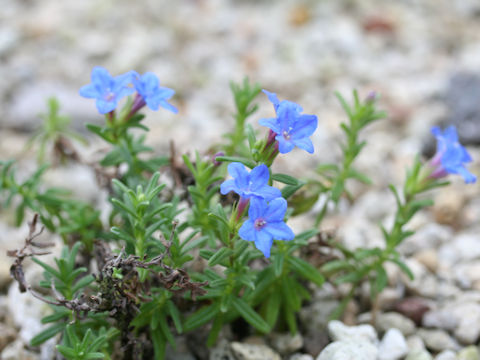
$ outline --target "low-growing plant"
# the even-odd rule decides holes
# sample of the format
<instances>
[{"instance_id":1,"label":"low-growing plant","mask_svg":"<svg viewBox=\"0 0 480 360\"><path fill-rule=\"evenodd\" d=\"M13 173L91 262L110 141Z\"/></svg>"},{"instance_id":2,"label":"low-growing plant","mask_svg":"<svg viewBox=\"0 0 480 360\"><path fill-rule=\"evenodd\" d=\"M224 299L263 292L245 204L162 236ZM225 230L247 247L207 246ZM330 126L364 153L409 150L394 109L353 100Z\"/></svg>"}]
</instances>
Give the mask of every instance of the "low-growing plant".
<instances>
[{"instance_id":1,"label":"low-growing plant","mask_svg":"<svg viewBox=\"0 0 480 360\"><path fill-rule=\"evenodd\" d=\"M163 108L177 114L177 109L168 102L175 91L161 86L153 73L140 75L133 71L114 77L98 66L92 70L92 83L81 88L80 95L95 99L98 112L105 115L104 125L86 124L89 130L110 145L109 152L94 167L98 177L112 180L99 182L109 193L112 206L105 216L92 204L77 200L65 189L45 188L41 179L49 165L43 165L24 182L16 177L14 160L0 162L0 185L3 207L15 207L16 225L22 225L27 210L35 213L24 248L8 252L15 260L11 270L21 289L49 304L53 311L41 321L49 326L30 341L33 347L56 336L58 352L67 359L163 359L168 344L174 348L176 336L204 327L208 330L206 345L214 345L223 327L241 321L250 326L250 332L265 334L274 331L297 332L297 314L306 300L310 299L312 286L321 287L325 281L350 284L350 291L333 316L339 316L364 281L369 281L373 303L387 284L385 262L393 262L411 277L411 273L397 250L398 245L413 233L406 227L416 212L433 203L428 197L417 197L428 190L448 184L442 179L451 172L462 175L467 183L476 180L463 166L472 159L459 143L453 127L432 130L438 141L437 153L431 161L423 163L417 158L408 173L402 192L391 186L397 205L394 224L390 229L382 228L386 246L369 249L347 249L335 238L323 239L322 220L342 197L352 198L348 189L348 180L357 180L369 185L373 181L354 168L354 161L366 144L358 135L367 125L387 116L377 109L378 98L373 92L364 100L354 91L352 104L337 94L349 121L340 125L346 137L341 158L335 163L318 165L316 178L274 172L273 165L278 156L287 156L295 148L314 154L314 145L310 138L317 128L317 116L308 114L296 103L278 99L276 94L263 90L272 104L275 114L258 122L269 130L265 135L248 122L259 106L255 102L262 88L247 81L231 85L236 107L232 132L224 136L225 142L210 147L216 155L184 154L180 165L174 154L158 156L144 143L146 128L141 111L145 106L152 110ZM49 245L37 241L38 222L64 239L65 246L53 266L39 259ZM330 258L320 267L311 263L303 250L315 239L339 250L340 257ZM45 270L45 278L39 285L51 291L49 296L40 295L26 282L23 272L23 260L28 257ZM57 133L65 133L65 120L57 115L58 104L51 99L48 118L54 129L40 136L42 149L47 146L47 140L58 141ZM296 234L288 225L289 219L307 212L314 219L309 227ZM321 200L323 204L318 212L311 209ZM119 101L125 97L124 105L119 109ZM82 161L77 153L74 161ZM106 225L99 219L109 219Z\"/></svg>"}]
</instances>

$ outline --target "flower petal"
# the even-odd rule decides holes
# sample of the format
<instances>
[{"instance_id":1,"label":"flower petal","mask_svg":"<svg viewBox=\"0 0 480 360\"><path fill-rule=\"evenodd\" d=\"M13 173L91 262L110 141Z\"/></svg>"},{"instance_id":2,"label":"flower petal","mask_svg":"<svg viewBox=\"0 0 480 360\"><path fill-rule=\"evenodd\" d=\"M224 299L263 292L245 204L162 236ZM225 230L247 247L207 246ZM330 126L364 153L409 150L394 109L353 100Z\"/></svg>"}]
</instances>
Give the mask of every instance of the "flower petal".
<instances>
[{"instance_id":1,"label":"flower petal","mask_svg":"<svg viewBox=\"0 0 480 360\"><path fill-rule=\"evenodd\" d=\"M279 221L283 221L287 208L287 201L283 198L279 197L271 201L270 202L264 214L265 220L266 218L267 223Z\"/></svg>"},{"instance_id":2,"label":"flower petal","mask_svg":"<svg viewBox=\"0 0 480 360\"><path fill-rule=\"evenodd\" d=\"M311 154L314 152L314 147L312 141L307 137L299 139L294 139L293 138L292 143L299 148L304 150Z\"/></svg>"},{"instance_id":3,"label":"flower petal","mask_svg":"<svg viewBox=\"0 0 480 360\"><path fill-rule=\"evenodd\" d=\"M257 231L255 243L256 248L260 250L264 255L267 258L271 257L270 256L270 250L273 243L273 239L271 235L267 232L263 230L259 230L261 231Z\"/></svg>"},{"instance_id":4,"label":"flower petal","mask_svg":"<svg viewBox=\"0 0 480 360\"><path fill-rule=\"evenodd\" d=\"M261 187L262 187L267 184L270 176L268 168L265 164L261 164L252 169L250 173L250 181L252 184L252 188L251 186L252 191Z\"/></svg>"},{"instance_id":5,"label":"flower petal","mask_svg":"<svg viewBox=\"0 0 480 360\"><path fill-rule=\"evenodd\" d=\"M264 186L258 189L256 189L255 193L261 195L261 197L268 201L281 197L281 191L278 189L274 187L267 185Z\"/></svg>"},{"instance_id":6,"label":"flower petal","mask_svg":"<svg viewBox=\"0 0 480 360\"><path fill-rule=\"evenodd\" d=\"M282 222L278 222L268 223L268 224L263 230L269 233L274 239L279 240L284 240L288 241L294 239L295 235L292 230L285 222L281 221Z\"/></svg>"},{"instance_id":7,"label":"flower petal","mask_svg":"<svg viewBox=\"0 0 480 360\"><path fill-rule=\"evenodd\" d=\"M312 135L315 131L317 127L318 119L317 121L317 116L304 114L299 116L296 121L293 129L291 133L292 139L297 139L307 137Z\"/></svg>"},{"instance_id":8,"label":"flower petal","mask_svg":"<svg viewBox=\"0 0 480 360\"><path fill-rule=\"evenodd\" d=\"M254 223L251 219L247 219L240 228L238 232L239 236L244 240L250 241L254 241L256 238L256 234L257 230L254 227Z\"/></svg>"},{"instance_id":9,"label":"flower petal","mask_svg":"<svg viewBox=\"0 0 480 360\"><path fill-rule=\"evenodd\" d=\"M235 184L235 181L232 179L224 181L221 185L220 188L220 190L221 194L225 195L229 193L231 191L236 191L237 187Z\"/></svg>"},{"instance_id":10,"label":"flower petal","mask_svg":"<svg viewBox=\"0 0 480 360\"><path fill-rule=\"evenodd\" d=\"M282 129L279 122L277 118L264 118L259 120L259 124L262 126L264 126L270 129L277 134L282 133Z\"/></svg>"},{"instance_id":11,"label":"flower petal","mask_svg":"<svg viewBox=\"0 0 480 360\"><path fill-rule=\"evenodd\" d=\"M255 197L252 197L250 201L249 211L248 212L249 218L253 221L261 217L263 217L266 211L268 206L266 200Z\"/></svg>"},{"instance_id":12,"label":"flower petal","mask_svg":"<svg viewBox=\"0 0 480 360\"><path fill-rule=\"evenodd\" d=\"M88 84L80 88L79 93L82 96L86 98L96 98L100 96L98 90L96 86L92 84Z\"/></svg>"},{"instance_id":13,"label":"flower petal","mask_svg":"<svg viewBox=\"0 0 480 360\"><path fill-rule=\"evenodd\" d=\"M267 95L270 102L274 105L274 109L276 110L279 104L280 103L278 98L276 94L268 91L264 89L261 91L263 92Z\"/></svg>"}]
</instances>

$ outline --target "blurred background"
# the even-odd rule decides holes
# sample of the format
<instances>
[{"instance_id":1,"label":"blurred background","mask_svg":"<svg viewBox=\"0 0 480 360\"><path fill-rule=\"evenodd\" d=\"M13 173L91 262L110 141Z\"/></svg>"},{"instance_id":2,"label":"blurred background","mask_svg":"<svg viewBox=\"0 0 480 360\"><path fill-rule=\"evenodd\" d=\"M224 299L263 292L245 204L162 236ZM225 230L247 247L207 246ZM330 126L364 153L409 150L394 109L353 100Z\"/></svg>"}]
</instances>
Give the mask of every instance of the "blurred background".
<instances>
[{"instance_id":1,"label":"blurred background","mask_svg":"<svg viewBox=\"0 0 480 360\"><path fill-rule=\"evenodd\" d=\"M90 82L90 70L98 64L115 75L134 69L139 72L152 71L158 75L162 85L177 90L173 102L181 111L175 116L163 110L148 113L148 123L152 128L151 142L160 149L167 147L169 137L193 150L218 139L221 132L231 129L233 104L229 91L230 80L239 81L245 76L285 99L299 102L307 113L318 114L320 125L313 142L324 151L317 152L319 157L328 157L332 148L330 140L336 136L342 113L333 93L338 90L347 97L355 87L363 97L373 90L381 93L381 106L389 112L389 119L375 126L381 130L395 130L380 133L386 144L408 142L393 150L418 151L419 142L428 135L430 126L437 122L457 123L461 135L471 143L480 142L479 119L480 81L477 76L480 69L480 2L476 0L326 1L249 1L193 0L179 1L145 0L137 3L121 0L44 1L24 0L0 0L0 150L3 158L18 151L22 138L39 125L39 113L46 111L45 99L51 95L59 98L63 112L71 117L76 128L84 132L84 122L101 121L93 101L79 97L77 89ZM260 111L254 120L272 114L273 108L262 94Z\"/></svg>"}]
</instances>

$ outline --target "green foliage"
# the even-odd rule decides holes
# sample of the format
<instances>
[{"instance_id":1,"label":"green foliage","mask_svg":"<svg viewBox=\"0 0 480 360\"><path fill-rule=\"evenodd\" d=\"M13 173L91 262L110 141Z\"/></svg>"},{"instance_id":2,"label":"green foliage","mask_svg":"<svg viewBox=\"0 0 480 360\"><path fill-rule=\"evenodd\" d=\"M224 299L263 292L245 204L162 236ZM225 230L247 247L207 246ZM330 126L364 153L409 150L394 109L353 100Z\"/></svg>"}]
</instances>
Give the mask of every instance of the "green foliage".
<instances>
[{"instance_id":1,"label":"green foliage","mask_svg":"<svg viewBox=\"0 0 480 360\"><path fill-rule=\"evenodd\" d=\"M254 128L245 122L258 109L254 101L262 87L245 79L242 84L231 83L236 108L232 133L226 134L227 144L210 147L226 152L214 160L195 151L194 157L183 156L184 165L178 165L167 156L157 156L145 143L143 114L132 113L133 98L129 98L121 110L107 113L103 125L88 124L87 129L110 145L108 152L95 169L98 174L115 174L105 188L111 199L112 209L97 209L95 205L74 198L63 189L45 187L41 177L49 168L43 164L23 182L18 179L13 161L0 161L0 200L4 208L14 207L16 225L22 225L29 210L38 213L42 223L50 232L61 235L66 245L52 267L34 256L33 261L45 270L45 278L39 284L51 293L47 298L28 288L31 294L51 305L52 313L41 320L49 326L31 340L34 347L57 335L57 351L67 359L109 359L114 348L122 348L124 358L132 358L135 351L146 351L135 355L140 358L154 355L155 359L164 359L167 345L175 347L175 337L209 324L208 346L214 345L223 327L240 318L255 332L266 334L272 331L298 332L297 314L311 295L311 286L321 287L326 279L337 284L351 284L350 290L333 316L339 316L362 283L368 280L373 300L387 285L386 262L394 263L411 278L411 273L396 250L397 246L412 233L406 225L418 211L431 204L429 199L418 198L426 191L446 184L430 178L418 158L409 172L403 188L390 187L396 201L395 221L391 229L383 229L386 247L351 251L334 239L328 239L328 245L336 248L342 256L323 265L320 270L309 262L302 249L320 237L319 227L330 203L337 204L342 196L348 195L347 182L352 179L370 185L372 181L353 167L354 162L366 143L360 140L360 133L367 125L386 116L377 110L374 96L360 102L357 92L353 92L353 104L348 104L340 94L336 94L349 120L341 125L346 139L342 146L342 158L338 163L317 165L318 179L301 180L291 174L272 172L271 166L278 154L273 135L258 140ZM216 162L239 162L251 169L264 163L270 170L270 185L280 185L282 197L289 201L285 219L310 211L321 195L325 196L325 207L317 214L314 228L301 232L291 241L275 241L269 260L250 242L239 238L239 230L248 215L248 202L219 194L220 183L225 179L225 166ZM40 144L42 158L48 145L70 134L67 129L68 119L58 114L58 103L51 98L43 129L34 136ZM17 255L16 270L23 259ZM132 345L142 342L145 347Z\"/></svg>"},{"instance_id":2,"label":"green foliage","mask_svg":"<svg viewBox=\"0 0 480 360\"><path fill-rule=\"evenodd\" d=\"M55 147L63 139L74 139L84 144L87 144L83 137L69 129L71 121L69 117L60 115L59 113L60 105L58 101L55 97L52 97L47 100L48 112L40 115L43 121L41 128L37 130L29 141L28 146L31 146L37 142L39 146L37 153L37 158L40 164L44 162L47 150L50 147Z\"/></svg>"}]
</instances>

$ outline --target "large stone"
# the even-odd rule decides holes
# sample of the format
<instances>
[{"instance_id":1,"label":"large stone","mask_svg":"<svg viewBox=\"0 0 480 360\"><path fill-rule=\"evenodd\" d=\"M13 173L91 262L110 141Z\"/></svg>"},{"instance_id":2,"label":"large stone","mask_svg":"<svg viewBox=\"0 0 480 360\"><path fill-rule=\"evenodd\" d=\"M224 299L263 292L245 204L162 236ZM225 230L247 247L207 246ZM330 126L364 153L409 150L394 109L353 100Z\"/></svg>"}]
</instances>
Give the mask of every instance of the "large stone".
<instances>
[{"instance_id":1,"label":"large stone","mask_svg":"<svg viewBox=\"0 0 480 360\"><path fill-rule=\"evenodd\" d=\"M408 352L408 346L404 337L402 333L397 329L393 328L388 330L382 339L379 345L378 350L378 360L398 360L404 357Z\"/></svg>"},{"instance_id":2,"label":"large stone","mask_svg":"<svg viewBox=\"0 0 480 360\"><path fill-rule=\"evenodd\" d=\"M457 360L476 360L480 359L480 353L477 347L475 346L468 346L460 351L457 355Z\"/></svg>"},{"instance_id":3,"label":"large stone","mask_svg":"<svg viewBox=\"0 0 480 360\"><path fill-rule=\"evenodd\" d=\"M376 359L378 354L378 350L376 346L368 342L363 342L348 340L343 341L336 341L328 345L319 355L316 360L369 360Z\"/></svg>"},{"instance_id":4,"label":"large stone","mask_svg":"<svg viewBox=\"0 0 480 360\"><path fill-rule=\"evenodd\" d=\"M433 359L431 354L428 351L424 350L419 349L409 352L409 353L405 360L431 360Z\"/></svg>"},{"instance_id":5,"label":"large stone","mask_svg":"<svg viewBox=\"0 0 480 360\"><path fill-rule=\"evenodd\" d=\"M378 315L376 323L377 329L381 332L385 332L392 328L396 328L405 336L412 335L415 331L416 327L414 322L410 319L397 312L389 312L383 313Z\"/></svg>"},{"instance_id":6,"label":"large stone","mask_svg":"<svg viewBox=\"0 0 480 360\"><path fill-rule=\"evenodd\" d=\"M426 347L434 351L452 350L456 350L460 347L455 341L446 331L440 330L435 330L419 329L417 333L420 337L424 340Z\"/></svg>"},{"instance_id":7,"label":"large stone","mask_svg":"<svg viewBox=\"0 0 480 360\"><path fill-rule=\"evenodd\" d=\"M267 359L276 360L281 360L281 356L272 350L272 349L265 345L248 344L236 342L232 342L231 345L231 349L234 355L237 360L263 360Z\"/></svg>"},{"instance_id":8,"label":"large stone","mask_svg":"<svg viewBox=\"0 0 480 360\"><path fill-rule=\"evenodd\" d=\"M282 334L275 333L271 337L270 341L270 345L281 354L291 354L303 347L303 339L302 334L298 333L292 336L290 333Z\"/></svg>"},{"instance_id":9,"label":"large stone","mask_svg":"<svg viewBox=\"0 0 480 360\"><path fill-rule=\"evenodd\" d=\"M451 350L446 350L436 355L435 360L457 360L457 357L455 352Z\"/></svg>"},{"instance_id":10,"label":"large stone","mask_svg":"<svg viewBox=\"0 0 480 360\"><path fill-rule=\"evenodd\" d=\"M346 326L341 322L337 320L333 320L328 323L328 331L331 338L335 341L345 341L347 340L361 342L368 342L375 345L378 341L377 334L375 330L372 326L367 324L355 326Z\"/></svg>"}]
</instances>

